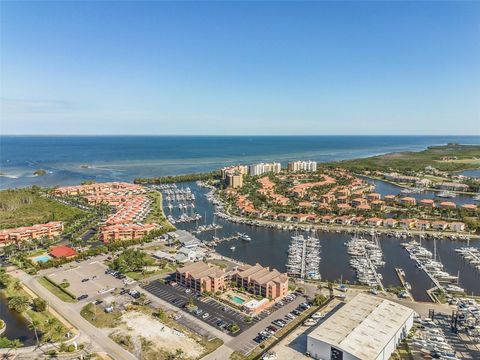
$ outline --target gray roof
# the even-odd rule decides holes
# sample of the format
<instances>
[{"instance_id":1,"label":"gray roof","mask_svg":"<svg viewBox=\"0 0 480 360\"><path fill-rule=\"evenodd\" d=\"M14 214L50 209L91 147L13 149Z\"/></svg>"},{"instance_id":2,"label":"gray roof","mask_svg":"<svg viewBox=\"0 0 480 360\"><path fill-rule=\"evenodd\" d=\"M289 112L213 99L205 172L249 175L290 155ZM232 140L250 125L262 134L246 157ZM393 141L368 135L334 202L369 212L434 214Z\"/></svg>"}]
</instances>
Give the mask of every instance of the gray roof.
<instances>
[{"instance_id":1,"label":"gray roof","mask_svg":"<svg viewBox=\"0 0 480 360\"><path fill-rule=\"evenodd\" d=\"M184 246L190 247L194 247L199 245L201 244L200 240L188 232L184 230L178 230L175 232L177 236L177 240Z\"/></svg>"},{"instance_id":2,"label":"gray roof","mask_svg":"<svg viewBox=\"0 0 480 360\"><path fill-rule=\"evenodd\" d=\"M361 360L367 360L376 359L399 329L405 324L407 320L414 312L413 310L397 303L376 297L364 294L359 294L337 311L309 334L308 338L319 340L339 349L349 353Z\"/></svg>"}]
</instances>

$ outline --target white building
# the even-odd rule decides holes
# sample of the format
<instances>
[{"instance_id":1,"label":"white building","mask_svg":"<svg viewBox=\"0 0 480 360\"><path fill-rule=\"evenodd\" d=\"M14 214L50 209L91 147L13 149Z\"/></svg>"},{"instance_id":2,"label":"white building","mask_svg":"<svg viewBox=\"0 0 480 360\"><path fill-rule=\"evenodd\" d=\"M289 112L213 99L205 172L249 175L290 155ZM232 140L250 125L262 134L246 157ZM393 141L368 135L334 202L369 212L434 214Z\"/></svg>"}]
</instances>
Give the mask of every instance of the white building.
<instances>
[{"instance_id":1,"label":"white building","mask_svg":"<svg viewBox=\"0 0 480 360\"><path fill-rule=\"evenodd\" d=\"M248 170L248 174L251 176L256 176L271 172L275 173L279 173L281 170L281 165L282 164L273 162L274 163L262 163L249 165Z\"/></svg>"},{"instance_id":2,"label":"white building","mask_svg":"<svg viewBox=\"0 0 480 360\"><path fill-rule=\"evenodd\" d=\"M310 333L307 338L307 350L314 359L331 360L388 360L400 342L405 339L413 325L413 320L415 312L411 309L397 303L366 294L359 294L342 307Z\"/></svg>"},{"instance_id":3,"label":"white building","mask_svg":"<svg viewBox=\"0 0 480 360\"><path fill-rule=\"evenodd\" d=\"M317 171L317 162L309 160L307 161L299 161L289 162L288 165L288 170L294 172L300 171L315 172Z\"/></svg>"}]
</instances>

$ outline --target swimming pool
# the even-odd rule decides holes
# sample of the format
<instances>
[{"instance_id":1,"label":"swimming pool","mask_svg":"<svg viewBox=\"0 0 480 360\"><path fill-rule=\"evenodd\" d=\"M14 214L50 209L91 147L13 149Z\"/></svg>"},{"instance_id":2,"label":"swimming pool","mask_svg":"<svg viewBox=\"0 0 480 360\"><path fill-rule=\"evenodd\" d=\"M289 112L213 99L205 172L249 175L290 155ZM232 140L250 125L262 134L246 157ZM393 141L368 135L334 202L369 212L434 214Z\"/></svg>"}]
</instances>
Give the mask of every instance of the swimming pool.
<instances>
[{"instance_id":1,"label":"swimming pool","mask_svg":"<svg viewBox=\"0 0 480 360\"><path fill-rule=\"evenodd\" d=\"M41 263L49 261L52 258L49 255L45 254L44 255L40 255L32 258L33 261L36 262L43 262Z\"/></svg>"},{"instance_id":2,"label":"swimming pool","mask_svg":"<svg viewBox=\"0 0 480 360\"><path fill-rule=\"evenodd\" d=\"M232 295L231 300L234 302L241 305L246 301L241 298L237 296L233 296Z\"/></svg>"}]
</instances>

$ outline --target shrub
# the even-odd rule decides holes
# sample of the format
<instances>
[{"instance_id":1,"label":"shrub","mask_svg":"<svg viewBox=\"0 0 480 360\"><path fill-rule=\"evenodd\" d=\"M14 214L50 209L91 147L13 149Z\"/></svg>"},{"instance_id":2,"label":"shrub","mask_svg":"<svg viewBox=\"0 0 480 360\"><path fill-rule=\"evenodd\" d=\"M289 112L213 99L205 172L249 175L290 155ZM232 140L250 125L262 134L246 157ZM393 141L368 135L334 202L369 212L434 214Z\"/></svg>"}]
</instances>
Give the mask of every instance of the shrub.
<instances>
[{"instance_id":1,"label":"shrub","mask_svg":"<svg viewBox=\"0 0 480 360\"><path fill-rule=\"evenodd\" d=\"M46 310L47 305L46 301L40 298L35 298L33 301L33 306L34 310L38 312L42 312Z\"/></svg>"}]
</instances>

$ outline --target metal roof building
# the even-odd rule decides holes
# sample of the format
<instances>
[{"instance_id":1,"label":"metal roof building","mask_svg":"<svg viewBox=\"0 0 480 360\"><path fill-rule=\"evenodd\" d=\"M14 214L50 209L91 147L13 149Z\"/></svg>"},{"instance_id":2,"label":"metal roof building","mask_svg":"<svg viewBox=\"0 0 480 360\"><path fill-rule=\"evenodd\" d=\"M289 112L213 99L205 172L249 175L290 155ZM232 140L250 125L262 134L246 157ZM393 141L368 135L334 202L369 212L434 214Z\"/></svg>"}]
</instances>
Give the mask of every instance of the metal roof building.
<instances>
[{"instance_id":1,"label":"metal roof building","mask_svg":"<svg viewBox=\"0 0 480 360\"><path fill-rule=\"evenodd\" d=\"M397 346L407 335L413 324L413 319L415 312L411 309L397 303L366 294L359 294L328 318L309 334L307 338L307 350L313 358L327 360L388 360L390 356L395 350Z\"/></svg>"}]
</instances>

